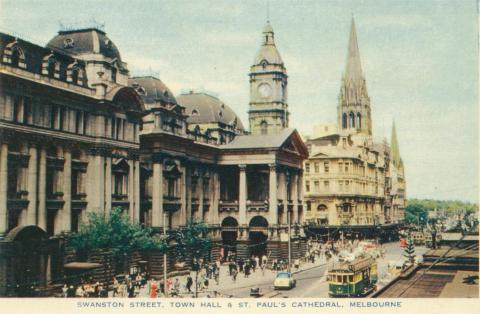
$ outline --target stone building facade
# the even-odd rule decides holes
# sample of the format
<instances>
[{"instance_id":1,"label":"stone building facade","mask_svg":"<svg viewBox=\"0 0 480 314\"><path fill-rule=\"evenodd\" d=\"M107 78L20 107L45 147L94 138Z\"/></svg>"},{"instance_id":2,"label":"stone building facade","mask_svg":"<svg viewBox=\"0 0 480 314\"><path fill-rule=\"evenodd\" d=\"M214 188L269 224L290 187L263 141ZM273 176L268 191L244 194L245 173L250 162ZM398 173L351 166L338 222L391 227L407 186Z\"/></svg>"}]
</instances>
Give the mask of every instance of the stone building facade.
<instances>
[{"instance_id":1,"label":"stone building facade","mask_svg":"<svg viewBox=\"0 0 480 314\"><path fill-rule=\"evenodd\" d=\"M371 106L361 65L355 25L352 19L345 73L342 80L337 109L338 113L338 123L336 127L330 125L320 126L316 130L319 134L305 141L310 154L304 165L305 180L304 185L306 208L306 222L312 226L308 229L317 235L338 237L342 234L353 237L374 236L378 234L386 238L391 237L404 218L405 196L405 182L403 165L401 161L395 129L393 129L391 147L387 142L375 143L372 136Z\"/></svg>"},{"instance_id":2,"label":"stone building facade","mask_svg":"<svg viewBox=\"0 0 480 314\"><path fill-rule=\"evenodd\" d=\"M269 110L258 110L256 92L251 95L250 119L253 134L249 134L236 114L220 100L210 95L192 92L175 97L160 79L152 77L132 77L117 48L102 30L95 28L60 31L45 48L4 33L0 36L0 296L17 283L34 282L44 285L54 282L63 274L64 235L76 231L89 212L98 211L106 213L119 206L131 219L158 230L183 226L190 220L202 220L210 226L215 245L214 257L234 251L239 256L270 253L272 257L287 258L287 223L296 224L294 235L302 237L300 226L305 216L302 199L302 163L309 153L296 130L288 128L288 119L285 69L273 42L273 30L268 23L265 30L267 48L262 46L252 67L251 82L262 80L271 87L268 94L262 94ZM255 132L256 124L261 124L266 121L268 131ZM272 44L278 58L272 59Z\"/></svg>"}]
</instances>

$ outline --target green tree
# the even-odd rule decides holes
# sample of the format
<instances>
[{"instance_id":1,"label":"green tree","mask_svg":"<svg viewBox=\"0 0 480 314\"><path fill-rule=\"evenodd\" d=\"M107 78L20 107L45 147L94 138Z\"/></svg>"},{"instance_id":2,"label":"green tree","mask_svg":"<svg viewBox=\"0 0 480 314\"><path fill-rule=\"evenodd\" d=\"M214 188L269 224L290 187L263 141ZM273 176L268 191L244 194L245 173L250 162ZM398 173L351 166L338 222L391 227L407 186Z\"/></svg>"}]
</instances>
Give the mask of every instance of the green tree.
<instances>
[{"instance_id":1,"label":"green tree","mask_svg":"<svg viewBox=\"0 0 480 314\"><path fill-rule=\"evenodd\" d=\"M177 243L174 248L177 258L181 260L191 259L193 269L196 273L195 278L195 297L198 297L197 287L198 289L198 275L200 268L202 265L200 261L202 259L207 260L212 248L212 241L207 235L209 230L206 224L202 222L193 221L189 221L186 226L183 227L172 233L173 238L175 239Z\"/></svg>"},{"instance_id":2,"label":"green tree","mask_svg":"<svg viewBox=\"0 0 480 314\"><path fill-rule=\"evenodd\" d=\"M151 229L144 227L138 223L132 222L127 214L123 214L121 208L115 208L108 214L101 212L95 212L89 213L87 222L81 224L79 231L71 235L69 239L71 246L75 249L77 253L84 254L92 250L105 249L110 250L113 254L116 260L123 261L125 266L125 259L131 251L136 249L141 251L144 250L157 249L164 252L168 248L164 237L153 234Z\"/></svg>"},{"instance_id":3,"label":"green tree","mask_svg":"<svg viewBox=\"0 0 480 314\"><path fill-rule=\"evenodd\" d=\"M407 259L407 261L413 265L415 260L415 250L413 238L410 231L409 230L407 237L407 245L404 251L404 254L403 254Z\"/></svg>"}]
</instances>

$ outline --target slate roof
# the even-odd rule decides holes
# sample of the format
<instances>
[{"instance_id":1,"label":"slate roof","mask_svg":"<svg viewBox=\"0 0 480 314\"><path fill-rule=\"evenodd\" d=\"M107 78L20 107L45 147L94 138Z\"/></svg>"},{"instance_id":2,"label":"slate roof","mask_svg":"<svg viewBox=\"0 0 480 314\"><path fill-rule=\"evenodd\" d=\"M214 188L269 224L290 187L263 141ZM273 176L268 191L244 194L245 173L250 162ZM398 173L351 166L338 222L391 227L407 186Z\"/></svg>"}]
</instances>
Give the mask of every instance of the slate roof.
<instances>
[{"instance_id":1,"label":"slate roof","mask_svg":"<svg viewBox=\"0 0 480 314\"><path fill-rule=\"evenodd\" d=\"M117 59L121 62L120 52L114 43L106 36L105 32L95 28L88 28L84 29L65 31L61 31L52 39L48 42L47 47L48 48L63 52L70 55L77 55L87 53L98 53L112 59ZM70 41L71 39L72 43L70 47L66 45L66 41Z\"/></svg>"},{"instance_id":2,"label":"slate roof","mask_svg":"<svg viewBox=\"0 0 480 314\"><path fill-rule=\"evenodd\" d=\"M190 92L176 97L178 102L178 103L186 108L186 114L188 114L187 122L190 124L215 123L222 123L228 125L232 125L236 123L236 128L241 130L245 129L240 119L233 110L219 99L213 96L204 93Z\"/></svg>"},{"instance_id":3,"label":"slate roof","mask_svg":"<svg viewBox=\"0 0 480 314\"><path fill-rule=\"evenodd\" d=\"M159 79L155 77L149 76L143 77L134 77L129 79L129 85L136 89L138 94L141 96L145 104L155 104L159 100L166 103L170 103L177 104L177 100L175 98L173 94L167 86Z\"/></svg>"},{"instance_id":4,"label":"slate roof","mask_svg":"<svg viewBox=\"0 0 480 314\"><path fill-rule=\"evenodd\" d=\"M219 146L223 149L227 150L231 149L270 148L277 148L282 146L285 142L295 131L296 129L288 128L283 130L279 134L255 135L248 135L236 136L233 141L225 145Z\"/></svg>"}]
</instances>

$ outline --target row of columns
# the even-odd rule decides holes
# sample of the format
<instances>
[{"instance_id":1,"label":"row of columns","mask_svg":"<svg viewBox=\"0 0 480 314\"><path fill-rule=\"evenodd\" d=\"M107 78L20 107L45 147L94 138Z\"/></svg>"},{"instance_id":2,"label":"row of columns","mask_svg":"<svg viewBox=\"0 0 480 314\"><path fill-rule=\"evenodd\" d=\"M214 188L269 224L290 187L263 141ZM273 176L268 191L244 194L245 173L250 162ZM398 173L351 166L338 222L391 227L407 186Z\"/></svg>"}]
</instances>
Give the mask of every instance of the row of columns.
<instances>
[{"instance_id":1,"label":"row of columns","mask_svg":"<svg viewBox=\"0 0 480 314\"><path fill-rule=\"evenodd\" d=\"M28 148L29 157L27 173L27 179L28 205L22 214L19 223L23 225L36 225L44 230L47 229L47 154L45 146L32 146ZM106 157L99 155L90 157L87 175L87 198L89 210L103 209L107 212L111 211L112 190L111 157ZM72 156L69 147L62 148L64 158L62 187L64 206L58 210L54 222L54 233L71 232L72 210ZM8 166L8 143L0 143L0 236L4 236L8 230ZM129 187L129 200L130 204L129 213L132 219L138 221L140 212L140 162L136 160L130 160Z\"/></svg>"},{"instance_id":2,"label":"row of columns","mask_svg":"<svg viewBox=\"0 0 480 314\"><path fill-rule=\"evenodd\" d=\"M186 165L182 165L181 168L182 176L178 179L181 186L179 190L180 194L181 206L177 222L179 224L183 224L187 222L187 218L191 217L198 220L205 219L208 221L213 222L218 221L218 211L212 209L218 208L218 201L220 193L220 180L217 172L211 173L209 186L213 188L208 196L210 204L210 209L207 216L203 217L203 202L205 197L203 189L204 180L202 176L199 176L196 188L196 194L198 198L198 209L194 215L190 214L192 191L190 191L191 183L191 175L187 174L188 170ZM162 161L153 162L152 193L152 227L163 227L164 221L164 213L163 198L164 194L163 175L164 167Z\"/></svg>"},{"instance_id":3,"label":"row of columns","mask_svg":"<svg viewBox=\"0 0 480 314\"><path fill-rule=\"evenodd\" d=\"M282 199L286 207L288 195L286 177L284 172L277 173L277 165L269 165L269 212L268 219L270 224L279 224L278 207L278 199ZM248 193L247 188L247 182L246 165L239 165L239 225L247 225L247 197ZM301 182L302 178L302 174L293 174L292 177L291 194L291 198L293 201L293 212L292 223L300 220L298 208L299 195L303 195L301 190L302 184Z\"/></svg>"}]
</instances>

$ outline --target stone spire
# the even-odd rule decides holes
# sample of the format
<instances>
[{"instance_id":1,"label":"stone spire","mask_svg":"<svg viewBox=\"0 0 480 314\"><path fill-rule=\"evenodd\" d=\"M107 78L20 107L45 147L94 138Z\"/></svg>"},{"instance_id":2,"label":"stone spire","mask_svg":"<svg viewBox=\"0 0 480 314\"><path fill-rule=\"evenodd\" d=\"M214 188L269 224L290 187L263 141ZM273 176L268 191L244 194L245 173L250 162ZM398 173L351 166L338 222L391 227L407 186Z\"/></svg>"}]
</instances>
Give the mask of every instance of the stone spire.
<instances>
[{"instance_id":1,"label":"stone spire","mask_svg":"<svg viewBox=\"0 0 480 314\"><path fill-rule=\"evenodd\" d=\"M349 43L348 49L346 66L344 79L348 82L348 81L352 81L355 83L361 83L363 80L363 74L361 66L360 54L359 51L357 38L355 24L353 16L352 15Z\"/></svg>"},{"instance_id":2,"label":"stone spire","mask_svg":"<svg viewBox=\"0 0 480 314\"><path fill-rule=\"evenodd\" d=\"M370 101L367 90L366 83L362 70L359 50L354 19L352 16L346 63L345 72L343 76L342 81L339 98L339 104L337 108L338 114L338 121L339 129L351 132L361 133L367 135L372 135L372 127Z\"/></svg>"},{"instance_id":3,"label":"stone spire","mask_svg":"<svg viewBox=\"0 0 480 314\"><path fill-rule=\"evenodd\" d=\"M395 124L393 120L391 139L391 159L395 167L398 168L403 166L403 163L400 156L399 146L397 138L397 134Z\"/></svg>"},{"instance_id":4,"label":"stone spire","mask_svg":"<svg viewBox=\"0 0 480 314\"><path fill-rule=\"evenodd\" d=\"M278 64L283 65L283 61L276 47L274 39L274 32L272 26L268 20L263 29L262 34L262 43L260 48L255 58L254 64L259 64L264 60L270 64Z\"/></svg>"}]
</instances>

